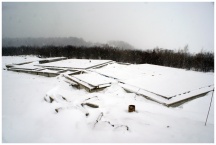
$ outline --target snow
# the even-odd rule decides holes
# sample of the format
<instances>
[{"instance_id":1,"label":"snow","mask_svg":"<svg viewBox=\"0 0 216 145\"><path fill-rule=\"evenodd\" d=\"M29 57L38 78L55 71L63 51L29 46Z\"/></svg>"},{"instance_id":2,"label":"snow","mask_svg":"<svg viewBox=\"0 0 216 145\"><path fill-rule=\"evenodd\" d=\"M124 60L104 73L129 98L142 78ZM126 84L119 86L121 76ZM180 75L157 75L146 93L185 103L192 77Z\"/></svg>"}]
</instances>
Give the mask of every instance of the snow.
<instances>
[{"instance_id":1,"label":"snow","mask_svg":"<svg viewBox=\"0 0 216 145\"><path fill-rule=\"evenodd\" d=\"M9 71L2 69L2 76L2 141L12 143L214 143L214 97L212 104L207 124L205 127L205 121L212 95L211 91L204 96L185 103L177 107L167 107L147 99L134 93L127 93L117 81L112 82L111 86L101 91L93 93L89 93L83 89L79 90L71 86L65 82L65 78L61 74L56 77L47 77ZM119 75L123 81L133 79L126 74L130 74L129 68L132 70L138 67L140 71L132 71L136 74L144 71L143 66L149 68L147 75L155 74L157 76L164 75L171 71L170 68L156 67L153 69L145 65L129 65L128 67L123 65L114 64L97 70L98 72L106 69L106 72L113 72L113 75ZM2 67L5 68L5 64L10 64L14 62L20 62L36 60L38 58L31 56L22 57L2 57ZM207 82L212 83L212 80L208 79L208 75L212 77L214 73L202 73L190 71L186 71L191 76L198 76L203 77L203 83ZM100 108L92 108L85 105L82 107L81 103L90 103L98 105ZM128 105L136 105L136 112L128 113ZM177 73L182 74L186 70L177 69L173 69L172 73ZM122 76L111 68L115 66L117 70L125 72ZM189 85L195 82L186 79L184 79ZM55 100L49 104L51 98ZM84 78L84 73L79 77ZM58 113L54 110L58 109ZM96 78L90 78L93 80Z\"/></svg>"},{"instance_id":2,"label":"snow","mask_svg":"<svg viewBox=\"0 0 216 145\"><path fill-rule=\"evenodd\" d=\"M199 89L190 91L186 93L178 95L169 99L166 99L162 97L161 96L151 92L144 90L140 88L135 87L135 86L124 84L120 84L124 89L130 92L136 93L137 94L142 95L151 99L159 103L163 104L167 106L173 105L181 102L187 99L189 99L197 96L200 95L207 93L213 90L215 88L212 86L204 87Z\"/></svg>"},{"instance_id":3,"label":"snow","mask_svg":"<svg viewBox=\"0 0 216 145\"><path fill-rule=\"evenodd\" d=\"M182 70L183 69L178 69L147 64L135 65L129 65L125 66L117 64L111 64L108 66L97 70L95 71L105 75L116 78L122 81L127 84L129 84L153 93L158 94L166 98L169 98L189 91L198 89L202 87L207 87L214 84L214 77L212 73L204 73Z\"/></svg>"},{"instance_id":4,"label":"snow","mask_svg":"<svg viewBox=\"0 0 216 145\"><path fill-rule=\"evenodd\" d=\"M41 58L41 60L53 60L62 59L66 59L66 57L52 57L50 58Z\"/></svg>"},{"instance_id":5,"label":"snow","mask_svg":"<svg viewBox=\"0 0 216 145\"><path fill-rule=\"evenodd\" d=\"M97 86L110 83L114 82L114 80L103 76L93 72L88 72L90 73L86 73L78 75L74 75L74 77L78 79L88 83L94 86Z\"/></svg>"},{"instance_id":6,"label":"snow","mask_svg":"<svg viewBox=\"0 0 216 145\"><path fill-rule=\"evenodd\" d=\"M33 66L39 64L39 62L37 61L27 64L21 65L13 65L13 68L23 69L34 70L40 68L36 66Z\"/></svg>"},{"instance_id":7,"label":"snow","mask_svg":"<svg viewBox=\"0 0 216 145\"><path fill-rule=\"evenodd\" d=\"M56 70L45 69L40 71L43 72L54 73L58 73L60 71Z\"/></svg>"},{"instance_id":8,"label":"snow","mask_svg":"<svg viewBox=\"0 0 216 145\"><path fill-rule=\"evenodd\" d=\"M49 63L41 64L37 65L40 66L56 67L61 66L63 68L82 68L82 69L91 67L105 63L107 63L111 61L109 60L88 60L80 59L82 60L78 59L69 59L65 60L59 61Z\"/></svg>"}]
</instances>

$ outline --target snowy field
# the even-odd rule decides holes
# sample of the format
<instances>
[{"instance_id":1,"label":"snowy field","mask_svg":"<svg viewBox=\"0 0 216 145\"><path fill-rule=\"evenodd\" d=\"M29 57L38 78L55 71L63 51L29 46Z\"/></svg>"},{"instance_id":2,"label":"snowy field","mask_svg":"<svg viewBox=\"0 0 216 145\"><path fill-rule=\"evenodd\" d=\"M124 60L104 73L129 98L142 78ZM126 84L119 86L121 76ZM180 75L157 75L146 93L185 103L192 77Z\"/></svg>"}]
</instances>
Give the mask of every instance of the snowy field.
<instances>
[{"instance_id":1,"label":"snowy field","mask_svg":"<svg viewBox=\"0 0 216 145\"><path fill-rule=\"evenodd\" d=\"M70 86L65 80L62 74L56 77L47 77L23 73L14 72L5 70L5 64L28 62L40 59L32 56L21 57L2 57L2 137L3 143L47 143L45 142L54 143L214 143L214 97L212 104L207 124L205 127L205 122L212 94L211 91L204 96L187 102L177 107L167 107L147 99L134 93L128 93L119 85L117 81L112 81L112 85L99 92L90 93L82 89L80 90ZM119 78L123 81L130 83L135 83L141 86L146 84L141 84L142 81L133 79L130 72L137 66L125 66L114 64L93 71L100 73L109 73L107 75ZM152 71L152 68L145 69L140 65L140 71L133 72L138 75L144 73L147 75L154 75L160 82L165 82L168 77L163 75L167 68L155 66L158 71ZM213 73L200 73L189 71L190 76L201 76L203 79L203 83L208 85L214 83ZM169 96L184 92L187 87L176 90L172 89L168 92L158 89L159 92ZM191 90L200 82L189 82L188 77L183 80L178 80L182 83L192 83ZM136 105L136 112L128 113L128 105ZM94 108L80 104L91 103L98 105L98 108ZM172 75L179 75L175 72L182 74L186 70L177 69L180 71L173 71ZM124 76L120 75L116 68L120 71L129 72ZM147 84L150 90L155 88ZM51 103L50 97L55 100ZM173 86L171 81L169 85ZM82 76L87 77L84 73ZM147 77L142 79L149 79ZM98 83L96 81L91 83Z\"/></svg>"}]
</instances>

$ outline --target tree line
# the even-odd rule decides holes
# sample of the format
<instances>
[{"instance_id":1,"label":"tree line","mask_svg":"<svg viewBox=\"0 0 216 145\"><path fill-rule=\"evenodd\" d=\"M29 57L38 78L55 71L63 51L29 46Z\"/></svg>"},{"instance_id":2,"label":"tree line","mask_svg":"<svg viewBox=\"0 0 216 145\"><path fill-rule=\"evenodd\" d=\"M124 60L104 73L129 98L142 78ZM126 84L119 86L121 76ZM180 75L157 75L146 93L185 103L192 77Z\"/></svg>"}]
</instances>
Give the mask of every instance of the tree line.
<instances>
[{"instance_id":1,"label":"tree line","mask_svg":"<svg viewBox=\"0 0 216 145\"><path fill-rule=\"evenodd\" d=\"M108 59L113 60L118 62L122 62L136 64L143 64L145 63L170 67L181 68L189 70L201 71L205 72L214 71L214 52L206 52L202 51L196 54L192 54L188 52L188 45L185 46L184 49L180 49L177 51L164 49L160 48L156 48L149 50L144 50L126 49L128 50L121 49L107 45L87 47L83 46L73 46L69 45L67 46L44 46L40 47L34 46L7 47L2 47L2 55L5 56L28 55L35 55L39 57L62 57L82 59Z\"/></svg>"}]
</instances>

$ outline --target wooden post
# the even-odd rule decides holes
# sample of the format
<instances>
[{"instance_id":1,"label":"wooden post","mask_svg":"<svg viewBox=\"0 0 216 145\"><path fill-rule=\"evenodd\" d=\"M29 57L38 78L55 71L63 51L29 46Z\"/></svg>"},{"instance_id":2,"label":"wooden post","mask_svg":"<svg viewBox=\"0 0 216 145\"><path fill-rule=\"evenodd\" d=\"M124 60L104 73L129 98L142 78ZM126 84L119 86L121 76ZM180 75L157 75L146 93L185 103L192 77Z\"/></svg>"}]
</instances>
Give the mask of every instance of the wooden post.
<instances>
[{"instance_id":1,"label":"wooden post","mask_svg":"<svg viewBox=\"0 0 216 145\"><path fill-rule=\"evenodd\" d=\"M212 94L212 95L209 108L206 120L205 125L206 126L207 121L210 110L212 101L214 90L214 88Z\"/></svg>"},{"instance_id":2,"label":"wooden post","mask_svg":"<svg viewBox=\"0 0 216 145\"><path fill-rule=\"evenodd\" d=\"M128 110L128 112L135 112L135 105L129 105Z\"/></svg>"}]
</instances>

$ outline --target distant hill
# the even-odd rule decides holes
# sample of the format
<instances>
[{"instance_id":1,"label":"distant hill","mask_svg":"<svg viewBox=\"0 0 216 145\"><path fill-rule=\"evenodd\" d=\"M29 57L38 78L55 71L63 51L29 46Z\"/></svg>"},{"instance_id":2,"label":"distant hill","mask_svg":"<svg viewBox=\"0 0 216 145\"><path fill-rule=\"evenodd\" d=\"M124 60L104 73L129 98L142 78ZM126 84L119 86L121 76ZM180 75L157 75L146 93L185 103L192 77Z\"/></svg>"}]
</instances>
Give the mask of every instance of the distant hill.
<instances>
[{"instance_id":1,"label":"distant hill","mask_svg":"<svg viewBox=\"0 0 216 145\"><path fill-rule=\"evenodd\" d=\"M134 46L133 46L130 44L126 42L122 41L117 41L111 40L113 41L108 41L107 43L108 45L113 47L117 47L121 49L135 49Z\"/></svg>"},{"instance_id":2,"label":"distant hill","mask_svg":"<svg viewBox=\"0 0 216 145\"><path fill-rule=\"evenodd\" d=\"M39 47L48 45L59 46L73 45L74 46L84 46L89 47L95 44L91 43L92 42L87 42L81 38L73 37L59 37L49 38L45 38L39 37L41 38L3 38L2 41L2 46L5 47L12 46L16 47L23 46L39 46Z\"/></svg>"},{"instance_id":3,"label":"distant hill","mask_svg":"<svg viewBox=\"0 0 216 145\"><path fill-rule=\"evenodd\" d=\"M37 38L33 38L29 37L30 38L3 38L2 41L2 46L5 47L11 47L30 46L36 46L40 47L43 46L51 46L49 45L58 46L65 46L69 45L76 46L86 46L84 47L99 46L108 45L112 47L116 47L120 49L135 49L133 46L126 42L122 41L108 41L107 44L97 43L88 42L83 39L84 38L70 37L55 37L45 38L41 37Z\"/></svg>"}]
</instances>

